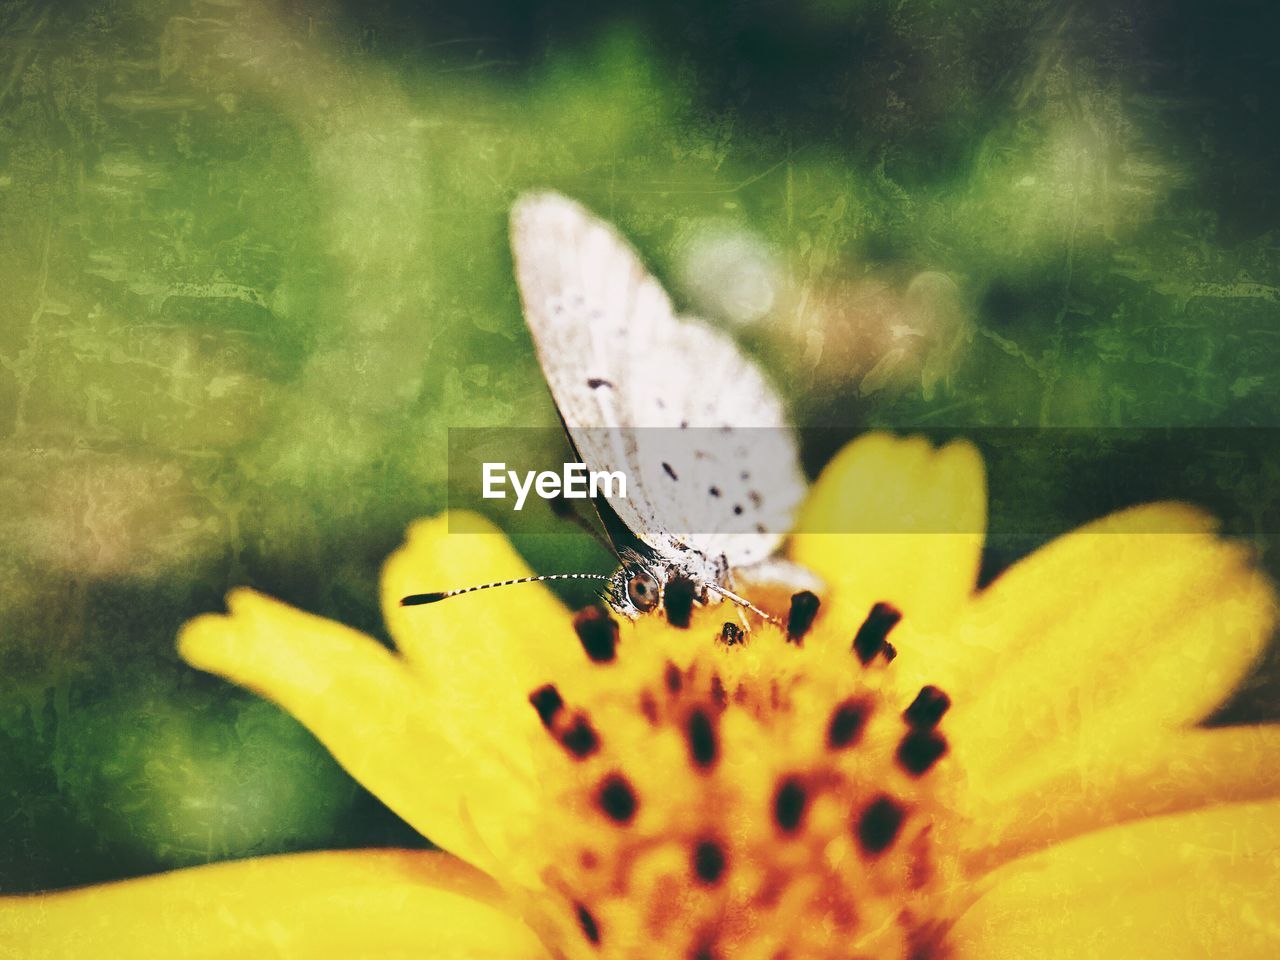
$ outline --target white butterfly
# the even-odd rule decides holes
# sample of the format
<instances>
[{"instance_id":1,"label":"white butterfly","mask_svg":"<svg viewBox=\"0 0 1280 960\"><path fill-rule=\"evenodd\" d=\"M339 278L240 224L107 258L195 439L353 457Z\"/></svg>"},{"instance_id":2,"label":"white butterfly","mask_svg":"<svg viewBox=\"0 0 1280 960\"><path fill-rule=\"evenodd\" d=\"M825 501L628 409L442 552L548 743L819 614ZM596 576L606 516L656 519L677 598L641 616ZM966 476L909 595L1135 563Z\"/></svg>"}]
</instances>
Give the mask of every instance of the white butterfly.
<instances>
[{"instance_id":1,"label":"white butterfly","mask_svg":"<svg viewBox=\"0 0 1280 960\"><path fill-rule=\"evenodd\" d=\"M726 599L763 613L733 591L735 574L747 580L795 580L766 570L807 489L795 439L778 394L729 337L697 319L677 316L667 295L620 234L575 202L552 192L521 197L511 213L511 242L524 313L550 390L571 440L589 470L623 471L632 481L627 498L597 505L602 521L623 564L610 580L606 599L617 612L631 619L669 604L679 585L701 604Z\"/></svg>"}]
</instances>

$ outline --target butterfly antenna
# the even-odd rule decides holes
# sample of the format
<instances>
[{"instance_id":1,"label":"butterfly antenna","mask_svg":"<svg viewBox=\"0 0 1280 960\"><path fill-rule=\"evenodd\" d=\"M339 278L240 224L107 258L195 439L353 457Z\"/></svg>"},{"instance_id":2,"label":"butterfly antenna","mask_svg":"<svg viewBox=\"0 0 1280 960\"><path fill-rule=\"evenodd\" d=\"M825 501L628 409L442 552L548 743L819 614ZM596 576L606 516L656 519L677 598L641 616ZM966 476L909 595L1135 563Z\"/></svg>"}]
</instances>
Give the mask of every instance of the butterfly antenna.
<instances>
[{"instance_id":1,"label":"butterfly antenna","mask_svg":"<svg viewBox=\"0 0 1280 960\"><path fill-rule=\"evenodd\" d=\"M728 589L718 585L710 583L706 585L712 590L732 602L755 613L766 621L774 624L785 630L786 626L782 621L754 605L750 601Z\"/></svg>"},{"instance_id":2,"label":"butterfly antenna","mask_svg":"<svg viewBox=\"0 0 1280 960\"><path fill-rule=\"evenodd\" d=\"M500 581L447 591L415 594L403 597L400 602L402 606L414 606L435 603L456 596L482 590L519 584L560 580L586 579L607 581L611 579L608 575L588 573L570 573L532 576Z\"/></svg>"}]
</instances>

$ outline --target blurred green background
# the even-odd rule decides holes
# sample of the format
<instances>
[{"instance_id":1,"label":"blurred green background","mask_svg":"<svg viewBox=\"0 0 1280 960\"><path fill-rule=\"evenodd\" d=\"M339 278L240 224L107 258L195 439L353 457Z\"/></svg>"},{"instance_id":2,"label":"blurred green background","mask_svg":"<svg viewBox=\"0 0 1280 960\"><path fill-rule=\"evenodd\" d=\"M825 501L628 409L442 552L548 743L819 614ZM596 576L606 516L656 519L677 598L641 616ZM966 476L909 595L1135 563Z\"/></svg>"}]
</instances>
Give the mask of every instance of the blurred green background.
<instances>
[{"instance_id":1,"label":"blurred green background","mask_svg":"<svg viewBox=\"0 0 1280 960\"><path fill-rule=\"evenodd\" d=\"M1280 292L1276 16L1271 3L794 0L788 3L255 2L192 0L4 1L0 3L0 831L0 890L44 889L231 857L328 846L422 842L340 771L303 729L269 704L180 665L171 647L177 626L243 582L381 636L374 595L378 568L410 520L443 507L447 427L556 423L518 308L505 235L506 211L520 190L550 185L581 199L631 236L682 304L735 329L779 383L798 421L846 438L870 426L968 431L983 427L1277 427ZM992 458L992 489L1029 489L1055 512L1039 535L994 540L986 574L1082 518L1169 490L1158 469L1109 472L1113 443L1067 469L1008 451ZM607 568L606 557L579 537L531 537L520 545L540 569ZM1227 719L1280 718L1274 656L1228 709ZM1209 497L1245 510L1276 495L1265 474ZM1251 531L1274 569L1273 536ZM830 450L805 450L812 471Z\"/></svg>"}]
</instances>

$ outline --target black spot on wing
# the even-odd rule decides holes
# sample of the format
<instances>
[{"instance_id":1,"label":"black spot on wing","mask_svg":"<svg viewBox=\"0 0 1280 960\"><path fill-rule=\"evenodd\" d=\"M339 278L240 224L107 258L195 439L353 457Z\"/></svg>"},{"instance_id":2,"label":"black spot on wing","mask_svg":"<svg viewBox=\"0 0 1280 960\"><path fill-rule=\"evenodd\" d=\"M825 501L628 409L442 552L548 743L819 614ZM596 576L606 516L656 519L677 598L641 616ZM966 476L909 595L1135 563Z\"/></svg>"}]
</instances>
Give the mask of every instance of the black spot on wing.
<instances>
[{"instance_id":1,"label":"black spot on wing","mask_svg":"<svg viewBox=\"0 0 1280 960\"><path fill-rule=\"evenodd\" d=\"M664 461L662 464L663 469L672 480L678 480L678 476L670 464Z\"/></svg>"},{"instance_id":2,"label":"black spot on wing","mask_svg":"<svg viewBox=\"0 0 1280 960\"><path fill-rule=\"evenodd\" d=\"M603 378L592 377L587 380L588 387L593 390L605 387L612 389L615 385L610 381Z\"/></svg>"}]
</instances>

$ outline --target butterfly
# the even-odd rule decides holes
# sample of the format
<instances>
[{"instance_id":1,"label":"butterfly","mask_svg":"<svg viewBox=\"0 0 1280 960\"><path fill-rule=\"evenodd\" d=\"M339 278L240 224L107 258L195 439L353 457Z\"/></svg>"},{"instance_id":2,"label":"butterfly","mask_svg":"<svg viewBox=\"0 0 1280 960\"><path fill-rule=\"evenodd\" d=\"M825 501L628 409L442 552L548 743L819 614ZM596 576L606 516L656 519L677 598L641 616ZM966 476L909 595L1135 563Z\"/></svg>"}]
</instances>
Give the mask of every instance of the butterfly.
<instances>
[{"instance_id":1,"label":"butterfly","mask_svg":"<svg viewBox=\"0 0 1280 960\"><path fill-rule=\"evenodd\" d=\"M589 470L621 471L632 481L626 498L593 503L620 565L606 580L605 598L616 613L631 619L665 608L669 619L677 608L728 600L767 619L775 619L735 591L738 580L809 583L802 573L773 558L807 490L796 439L777 391L729 336L704 321L677 314L666 292L620 233L578 203L557 193L545 192L520 197L510 215L510 234L516 278L525 317L543 373L572 446ZM527 580L594 576L566 574L406 598L405 602L424 603L472 590Z\"/></svg>"}]
</instances>

